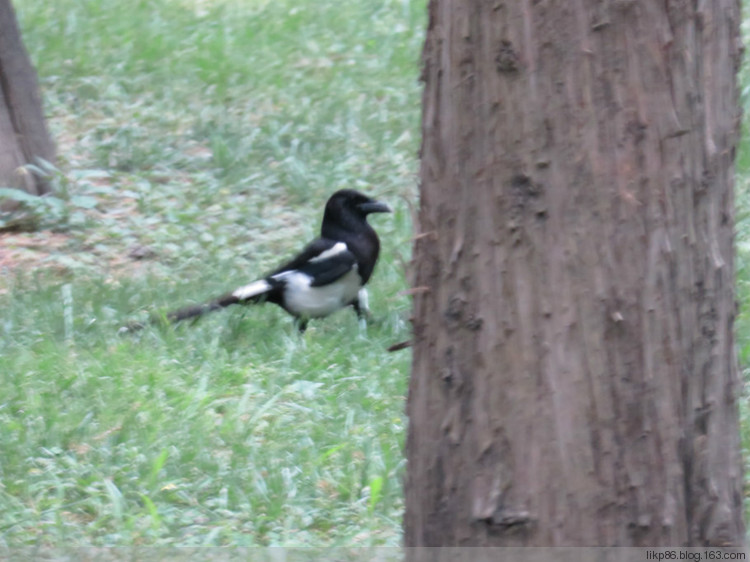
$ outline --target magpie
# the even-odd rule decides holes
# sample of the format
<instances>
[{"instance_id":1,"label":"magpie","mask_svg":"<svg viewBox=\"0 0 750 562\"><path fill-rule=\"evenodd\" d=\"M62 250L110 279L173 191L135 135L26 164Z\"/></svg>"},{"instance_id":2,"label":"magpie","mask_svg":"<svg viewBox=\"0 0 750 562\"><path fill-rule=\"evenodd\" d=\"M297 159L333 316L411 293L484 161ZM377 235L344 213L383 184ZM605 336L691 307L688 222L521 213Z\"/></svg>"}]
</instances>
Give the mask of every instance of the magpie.
<instances>
[{"instance_id":1,"label":"magpie","mask_svg":"<svg viewBox=\"0 0 750 562\"><path fill-rule=\"evenodd\" d=\"M326 204L319 237L312 241L296 256L262 278L203 304L185 307L168 313L166 319L173 323L192 318L232 305L269 302L278 305L295 318L300 332L305 332L309 319L324 317L344 307L351 306L360 318L368 312L367 293L364 287L372 275L380 250L379 238L367 221L367 216L372 213L392 212L390 206L351 189L342 189L331 195Z\"/></svg>"}]
</instances>

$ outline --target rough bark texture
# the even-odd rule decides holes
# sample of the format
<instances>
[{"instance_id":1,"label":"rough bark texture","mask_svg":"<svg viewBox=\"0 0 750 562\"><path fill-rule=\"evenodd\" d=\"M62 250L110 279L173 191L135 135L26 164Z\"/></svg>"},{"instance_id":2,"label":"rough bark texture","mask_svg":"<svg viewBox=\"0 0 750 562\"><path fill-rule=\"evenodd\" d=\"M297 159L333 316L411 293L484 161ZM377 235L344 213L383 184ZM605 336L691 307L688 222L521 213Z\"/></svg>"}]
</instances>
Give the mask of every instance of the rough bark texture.
<instances>
[{"instance_id":1,"label":"rough bark texture","mask_svg":"<svg viewBox=\"0 0 750 562\"><path fill-rule=\"evenodd\" d=\"M408 409L405 546L470 545L728 545L742 542L742 480L736 403L739 384L733 349L733 166L739 119L735 73L740 59L738 0L432 0L425 48L420 233L415 244L416 284L430 291L415 293L414 358Z\"/></svg>"},{"instance_id":2,"label":"rough bark texture","mask_svg":"<svg viewBox=\"0 0 750 562\"><path fill-rule=\"evenodd\" d=\"M49 191L49 183L43 178L20 171L22 166L28 163L36 163L38 158L54 163L55 149L45 123L36 75L22 42L10 0L0 0L0 186L21 188L32 194L42 194Z\"/></svg>"}]
</instances>

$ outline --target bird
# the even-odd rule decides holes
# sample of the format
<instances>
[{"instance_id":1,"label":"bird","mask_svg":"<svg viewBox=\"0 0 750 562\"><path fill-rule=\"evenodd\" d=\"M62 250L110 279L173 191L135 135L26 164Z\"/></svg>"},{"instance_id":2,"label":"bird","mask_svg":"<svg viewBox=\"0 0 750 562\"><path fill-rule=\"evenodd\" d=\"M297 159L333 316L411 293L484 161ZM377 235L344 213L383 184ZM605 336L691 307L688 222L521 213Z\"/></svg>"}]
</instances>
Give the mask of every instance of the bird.
<instances>
[{"instance_id":1,"label":"bird","mask_svg":"<svg viewBox=\"0 0 750 562\"><path fill-rule=\"evenodd\" d=\"M274 303L294 317L299 332L304 334L310 319L325 317L340 309L351 306L359 318L364 318L369 312L367 291L364 287L370 279L379 256L380 242L376 232L367 221L368 214L377 213L391 213L393 208L354 189L343 189L331 194L325 206L319 237L310 242L294 257L261 278L202 304L184 307L166 314L166 321L176 323L236 304Z\"/></svg>"}]
</instances>

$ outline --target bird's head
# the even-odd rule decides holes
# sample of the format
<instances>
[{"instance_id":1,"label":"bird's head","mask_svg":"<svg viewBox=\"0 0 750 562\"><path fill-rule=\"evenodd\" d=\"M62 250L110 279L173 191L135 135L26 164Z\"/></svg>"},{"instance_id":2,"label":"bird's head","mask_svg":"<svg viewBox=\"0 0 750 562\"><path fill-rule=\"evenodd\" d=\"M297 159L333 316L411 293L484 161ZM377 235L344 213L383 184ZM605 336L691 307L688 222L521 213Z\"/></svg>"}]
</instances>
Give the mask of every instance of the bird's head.
<instances>
[{"instance_id":1,"label":"bird's head","mask_svg":"<svg viewBox=\"0 0 750 562\"><path fill-rule=\"evenodd\" d=\"M344 189L336 192L330 197L326 205L324 217L324 224L327 220L342 223L347 221L347 219L356 218L363 220L371 213L392 212L391 207L385 203L378 201L363 194L355 190L348 189Z\"/></svg>"}]
</instances>

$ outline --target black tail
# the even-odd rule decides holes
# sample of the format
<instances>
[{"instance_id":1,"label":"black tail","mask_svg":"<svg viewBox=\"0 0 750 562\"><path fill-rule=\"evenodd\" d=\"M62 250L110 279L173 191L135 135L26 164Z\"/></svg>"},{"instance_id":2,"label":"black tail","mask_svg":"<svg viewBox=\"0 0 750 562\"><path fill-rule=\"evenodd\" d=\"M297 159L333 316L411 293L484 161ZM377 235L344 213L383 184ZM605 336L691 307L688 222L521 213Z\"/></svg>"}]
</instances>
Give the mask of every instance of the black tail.
<instances>
[{"instance_id":1,"label":"black tail","mask_svg":"<svg viewBox=\"0 0 750 562\"><path fill-rule=\"evenodd\" d=\"M165 319L170 323L175 323L192 318L196 318L210 312L224 308L237 303L256 303L264 301L273 287L268 281L259 280L239 288L232 292L219 297L203 304L190 306L172 311L163 316L152 316L149 324L161 324ZM131 333L144 328L146 324L139 322L131 322L120 328L119 333Z\"/></svg>"},{"instance_id":2,"label":"black tail","mask_svg":"<svg viewBox=\"0 0 750 562\"><path fill-rule=\"evenodd\" d=\"M231 305L243 302L250 302L255 299L242 300L230 293L203 304L190 306L171 311L164 316L160 315L155 315L146 323L133 321L120 328L119 333L123 334L136 332L144 328L149 324L155 325L163 323L164 319L171 324L177 323L189 319L199 317L207 313L227 307Z\"/></svg>"},{"instance_id":3,"label":"black tail","mask_svg":"<svg viewBox=\"0 0 750 562\"><path fill-rule=\"evenodd\" d=\"M198 305L194 305L175 310L167 313L166 318L170 323L176 323L188 319L198 317L210 312L224 308L231 305L241 302L237 297L230 293L206 303Z\"/></svg>"}]
</instances>

